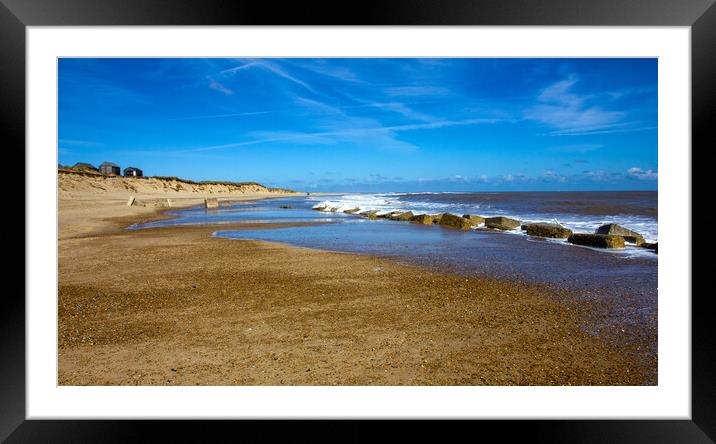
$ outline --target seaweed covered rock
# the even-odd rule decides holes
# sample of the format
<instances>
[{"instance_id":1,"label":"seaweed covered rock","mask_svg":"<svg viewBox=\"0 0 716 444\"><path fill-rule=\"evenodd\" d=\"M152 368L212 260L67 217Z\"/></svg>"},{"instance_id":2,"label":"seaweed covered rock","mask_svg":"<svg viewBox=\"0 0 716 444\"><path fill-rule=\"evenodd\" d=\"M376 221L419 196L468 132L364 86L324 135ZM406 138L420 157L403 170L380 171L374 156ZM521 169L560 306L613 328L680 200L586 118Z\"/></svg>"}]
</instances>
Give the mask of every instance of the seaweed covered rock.
<instances>
[{"instance_id":1,"label":"seaweed covered rock","mask_svg":"<svg viewBox=\"0 0 716 444\"><path fill-rule=\"evenodd\" d=\"M378 212L375 210L368 210L366 211L360 212L359 214L368 218L369 219L373 220L377 219L378 216L377 215Z\"/></svg>"},{"instance_id":2,"label":"seaweed covered rock","mask_svg":"<svg viewBox=\"0 0 716 444\"><path fill-rule=\"evenodd\" d=\"M645 243L643 236L636 232L623 227L617 224L611 223L600 226L595 232L595 234L612 235L620 236L624 238L627 242L635 244L639 246Z\"/></svg>"},{"instance_id":3,"label":"seaweed covered rock","mask_svg":"<svg viewBox=\"0 0 716 444\"><path fill-rule=\"evenodd\" d=\"M653 252L658 254L658 242L656 243L644 243L640 245L641 247L649 249L655 251Z\"/></svg>"},{"instance_id":4,"label":"seaweed covered rock","mask_svg":"<svg viewBox=\"0 0 716 444\"><path fill-rule=\"evenodd\" d=\"M327 206L318 206L311 208L316 211L322 211L326 210Z\"/></svg>"},{"instance_id":5,"label":"seaweed covered rock","mask_svg":"<svg viewBox=\"0 0 716 444\"><path fill-rule=\"evenodd\" d=\"M361 210L358 208L354 208L352 209L344 210L344 213L347 214L354 214Z\"/></svg>"},{"instance_id":6,"label":"seaweed covered rock","mask_svg":"<svg viewBox=\"0 0 716 444\"><path fill-rule=\"evenodd\" d=\"M503 230L512 230L520 227L521 223L519 220L512 219L507 217L492 217L485 219L485 226L488 228L493 228Z\"/></svg>"},{"instance_id":7,"label":"seaweed covered rock","mask_svg":"<svg viewBox=\"0 0 716 444\"><path fill-rule=\"evenodd\" d=\"M569 236L568 241L569 242L576 245L581 245L602 248L625 248L624 237L613 235L580 233L576 233Z\"/></svg>"},{"instance_id":8,"label":"seaweed covered rock","mask_svg":"<svg viewBox=\"0 0 716 444\"><path fill-rule=\"evenodd\" d=\"M400 212L392 214L389 218L390 219L396 221L408 221L414 216L412 212L408 211L409 212Z\"/></svg>"},{"instance_id":9,"label":"seaweed covered rock","mask_svg":"<svg viewBox=\"0 0 716 444\"><path fill-rule=\"evenodd\" d=\"M470 221L476 226L484 223L485 222L485 218L481 216L477 215L468 214L464 214L462 217Z\"/></svg>"},{"instance_id":10,"label":"seaweed covered rock","mask_svg":"<svg viewBox=\"0 0 716 444\"><path fill-rule=\"evenodd\" d=\"M435 215L423 214L419 215L416 215L410 218L410 221L414 223L420 224L431 225L434 223L435 219Z\"/></svg>"},{"instance_id":11,"label":"seaweed covered rock","mask_svg":"<svg viewBox=\"0 0 716 444\"><path fill-rule=\"evenodd\" d=\"M439 224L443 226L459 229L466 230L472 227L472 222L460 216L455 215L448 213L444 213L441 218Z\"/></svg>"},{"instance_id":12,"label":"seaweed covered rock","mask_svg":"<svg viewBox=\"0 0 716 444\"><path fill-rule=\"evenodd\" d=\"M528 235L532 236L549 238L566 239L574 233L571 230L556 224L535 223L526 225L526 231Z\"/></svg>"}]
</instances>

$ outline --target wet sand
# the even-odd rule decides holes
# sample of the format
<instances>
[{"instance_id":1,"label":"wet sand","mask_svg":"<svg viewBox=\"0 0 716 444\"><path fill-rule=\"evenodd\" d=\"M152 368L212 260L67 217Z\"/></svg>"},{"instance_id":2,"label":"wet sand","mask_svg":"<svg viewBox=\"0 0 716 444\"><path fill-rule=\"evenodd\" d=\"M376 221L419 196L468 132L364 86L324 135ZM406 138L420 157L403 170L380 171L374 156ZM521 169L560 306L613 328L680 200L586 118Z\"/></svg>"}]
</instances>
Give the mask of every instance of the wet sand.
<instances>
[{"instance_id":1,"label":"wet sand","mask_svg":"<svg viewBox=\"0 0 716 444\"><path fill-rule=\"evenodd\" d=\"M59 385L635 385L651 383L655 362L640 360L611 343L584 332L579 324L590 309L589 304L563 304L556 289L522 282L445 273L374 257L305 249L278 243L210 237L216 226L178 226L126 231L130 224L163 217L161 209L125 207L126 200L73 198L60 199L58 331ZM231 229L265 229L296 224L240 224Z\"/></svg>"}]
</instances>

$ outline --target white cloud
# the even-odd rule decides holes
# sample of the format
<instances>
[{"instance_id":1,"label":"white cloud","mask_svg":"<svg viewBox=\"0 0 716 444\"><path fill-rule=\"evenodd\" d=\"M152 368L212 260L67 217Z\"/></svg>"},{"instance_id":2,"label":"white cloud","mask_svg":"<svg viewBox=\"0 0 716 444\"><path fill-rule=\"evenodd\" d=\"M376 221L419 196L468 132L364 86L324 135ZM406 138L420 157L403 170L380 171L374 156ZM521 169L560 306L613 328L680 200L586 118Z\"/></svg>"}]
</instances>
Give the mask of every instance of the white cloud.
<instances>
[{"instance_id":1,"label":"white cloud","mask_svg":"<svg viewBox=\"0 0 716 444\"><path fill-rule=\"evenodd\" d=\"M641 168L636 167L632 167L627 170L627 174L631 177L641 180L654 180L658 179L658 172L650 169L646 170L642 170Z\"/></svg>"}]
</instances>

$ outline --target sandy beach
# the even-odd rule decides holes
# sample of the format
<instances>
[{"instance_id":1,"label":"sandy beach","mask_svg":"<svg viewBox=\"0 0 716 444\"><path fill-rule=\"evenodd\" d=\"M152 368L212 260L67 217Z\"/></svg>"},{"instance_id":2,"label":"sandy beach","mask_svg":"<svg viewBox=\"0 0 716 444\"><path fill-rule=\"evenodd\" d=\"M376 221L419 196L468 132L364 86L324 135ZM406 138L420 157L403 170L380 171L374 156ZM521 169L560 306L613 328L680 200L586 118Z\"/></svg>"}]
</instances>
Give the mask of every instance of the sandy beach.
<instances>
[{"instance_id":1,"label":"sandy beach","mask_svg":"<svg viewBox=\"0 0 716 444\"><path fill-rule=\"evenodd\" d=\"M441 273L370 256L329 252L260 241L212 238L213 226L178 226L126 231L130 224L163 218L167 207L127 206L128 191L60 190L59 207L58 384L66 385L645 385L655 363L636 360L628 353L580 328L583 306L560 304L545 286ZM216 194L151 192L136 197L147 202L171 198L173 208L195 205ZM222 200L243 201L282 196L269 193L220 194ZM231 229L272 229L286 224L240 224Z\"/></svg>"}]
</instances>

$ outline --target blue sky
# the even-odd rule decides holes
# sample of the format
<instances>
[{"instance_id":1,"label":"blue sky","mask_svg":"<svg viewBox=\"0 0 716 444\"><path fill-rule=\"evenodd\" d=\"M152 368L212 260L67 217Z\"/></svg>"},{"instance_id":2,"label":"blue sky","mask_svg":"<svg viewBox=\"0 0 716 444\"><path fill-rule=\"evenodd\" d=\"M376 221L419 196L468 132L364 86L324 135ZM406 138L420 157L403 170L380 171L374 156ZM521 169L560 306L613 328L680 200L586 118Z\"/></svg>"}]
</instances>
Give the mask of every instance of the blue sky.
<instances>
[{"instance_id":1,"label":"blue sky","mask_svg":"<svg viewBox=\"0 0 716 444\"><path fill-rule=\"evenodd\" d=\"M309 191L488 191L511 190L657 190L657 59L59 59L59 160L61 164L113 162L142 168L146 175L177 176L194 180L256 181L270 185Z\"/></svg>"}]
</instances>

